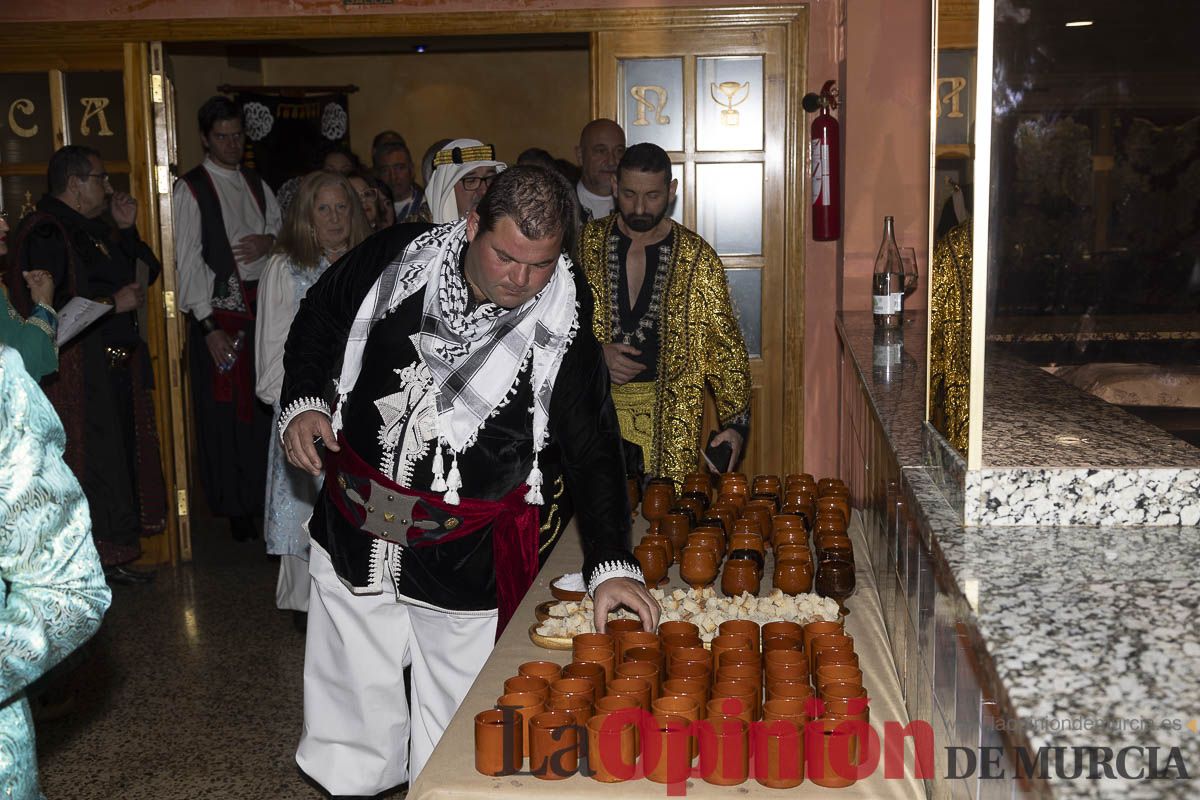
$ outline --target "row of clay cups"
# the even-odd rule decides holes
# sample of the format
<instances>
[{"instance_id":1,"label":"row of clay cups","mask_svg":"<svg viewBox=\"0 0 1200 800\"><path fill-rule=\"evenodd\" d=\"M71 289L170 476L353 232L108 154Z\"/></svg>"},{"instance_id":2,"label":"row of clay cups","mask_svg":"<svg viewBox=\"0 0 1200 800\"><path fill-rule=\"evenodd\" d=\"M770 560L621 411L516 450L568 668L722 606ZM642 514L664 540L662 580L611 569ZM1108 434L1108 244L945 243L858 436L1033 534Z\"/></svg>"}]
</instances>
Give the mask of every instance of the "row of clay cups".
<instances>
[{"instance_id":1,"label":"row of clay cups","mask_svg":"<svg viewBox=\"0 0 1200 800\"><path fill-rule=\"evenodd\" d=\"M570 713L505 707L482 712L475 717L475 763L478 771L491 777L519 773L528 757L529 772L541 780L562 780L579 772L597 781L611 783L643 778L660 783L681 785L694 776L714 785L735 786L752 779L769 788L793 788L806 780L821 786L845 786L854 779L837 757L856 759L853 741L835 741L835 737L847 735L847 726L829 718L810 721L807 711L793 703L780 702L770 706L765 721L750 723L737 716L713 715L704 720L663 710L674 706L662 703L652 713L630 706L592 715L581 725Z\"/></svg>"}]
</instances>

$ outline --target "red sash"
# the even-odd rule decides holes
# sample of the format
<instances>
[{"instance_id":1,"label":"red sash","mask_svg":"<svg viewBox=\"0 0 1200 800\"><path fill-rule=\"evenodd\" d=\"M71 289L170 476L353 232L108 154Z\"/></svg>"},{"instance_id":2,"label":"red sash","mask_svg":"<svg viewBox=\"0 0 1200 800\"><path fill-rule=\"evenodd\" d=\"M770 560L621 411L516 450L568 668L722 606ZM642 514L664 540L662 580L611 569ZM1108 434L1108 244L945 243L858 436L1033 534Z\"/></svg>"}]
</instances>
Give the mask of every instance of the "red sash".
<instances>
[{"instance_id":1,"label":"red sash","mask_svg":"<svg viewBox=\"0 0 1200 800\"><path fill-rule=\"evenodd\" d=\"M539 508L525 502L526 485L522 484L498 500L491 501L462 497L458 506L444 503L441 495L402 487L362 460L339 433L340 452L325 452L326 492L344 519L363 533L389 541L395 540L372 531L372 513L394 494L419 500L412 508L412 526L406 529L407 545L415 548L432 546L457 540L492 525L492 541L498 612L497 639L538 574ZM388 498L378 497L372 502L372 484L387 491ZM431 530L417 525L422 522L435 527Z\"/></svg>"}]
</instances>

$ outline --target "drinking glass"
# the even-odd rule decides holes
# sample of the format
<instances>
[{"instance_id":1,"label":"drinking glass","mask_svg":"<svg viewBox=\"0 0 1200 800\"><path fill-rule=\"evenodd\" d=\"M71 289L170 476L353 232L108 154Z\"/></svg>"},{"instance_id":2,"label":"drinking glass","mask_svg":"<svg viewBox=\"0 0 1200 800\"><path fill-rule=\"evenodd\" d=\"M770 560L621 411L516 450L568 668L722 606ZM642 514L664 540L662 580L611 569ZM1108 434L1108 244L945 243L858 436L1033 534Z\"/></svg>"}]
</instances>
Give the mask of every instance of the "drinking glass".
<instances>
[{"instance_id":1,"label":"drinking glass","mask_svg":"<svg viewBox=\"0 0 1200 800\"><path fill-rule=\"evenodd\" d=\"M915 248L909 247L900 248L903 271L903 292L905 300L905 308L908 304L907 299L918 289L918 269Z\"/></svg>"}]
</instances>

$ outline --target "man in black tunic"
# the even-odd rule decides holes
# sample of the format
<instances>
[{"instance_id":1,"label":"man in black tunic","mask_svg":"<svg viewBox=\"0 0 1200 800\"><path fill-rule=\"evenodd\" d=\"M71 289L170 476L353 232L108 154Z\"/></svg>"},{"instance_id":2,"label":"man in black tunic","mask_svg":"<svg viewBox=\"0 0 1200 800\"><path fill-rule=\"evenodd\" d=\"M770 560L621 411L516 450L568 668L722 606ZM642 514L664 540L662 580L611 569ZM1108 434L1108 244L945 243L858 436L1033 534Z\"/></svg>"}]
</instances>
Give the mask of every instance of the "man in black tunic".
<instances>
[{"instance_id":1,"label":"man in black tunic","mask_svg":"<svg viewBox=\"0 0 1200 800\"><path fill-rule=\"evenodd\" d=\"M327 479L310 522L313 582L305 666L305 727L296 760L304 770L334 794L371 795L417 776L531 581L553 540L537 531L544 486L560 473L574 498L585 555L583 574L595 601L598 627L617 604L636 611L649 631L657 625L658 610L629 551L630 524L618 427L609 395L608 375L583 296L561 244L576 214L571 186L558 175L531 165L499 174L477 209L461 221L440 226L400 225L371 237L328 271L303 300L287 343L280 429L291 462ZM405 701L403 666L412 663L412 709ZM325 400L340 361L335 405ZM314 439L326 446L323 464Z\"/></svg>"},{"instance_id":2,"label":"man in black tunic","mask_svg":"<svg viewBox=\"0 0 1200 800\"><path fill-rule=\"evenodd\" d=\"M61 417L67 435L66 460L76 474L88 498L95 541L109 580L125 584L149 581L153 575L123 566L140 555L140 539L165 529L165 494L150 395L153 379L149 355L139 333L136 310L144 301L144 288L137 281L137 262L142 261L148 269L148 283L156 280L161 268L151 249L140 239L136 226L137 201L125 192L114 192L99 152L84 146L67 146L55 152L48 166L48 193L39 201L35 211L23 219L16 232L9 282L16 310L28 315L29 298L24 282L11 279L23 270L47 269L54 279L56 310L76 296L111 305L114 309L62 348L58 372L43 379L42 385Z\"/></svg>"}]
</instances>

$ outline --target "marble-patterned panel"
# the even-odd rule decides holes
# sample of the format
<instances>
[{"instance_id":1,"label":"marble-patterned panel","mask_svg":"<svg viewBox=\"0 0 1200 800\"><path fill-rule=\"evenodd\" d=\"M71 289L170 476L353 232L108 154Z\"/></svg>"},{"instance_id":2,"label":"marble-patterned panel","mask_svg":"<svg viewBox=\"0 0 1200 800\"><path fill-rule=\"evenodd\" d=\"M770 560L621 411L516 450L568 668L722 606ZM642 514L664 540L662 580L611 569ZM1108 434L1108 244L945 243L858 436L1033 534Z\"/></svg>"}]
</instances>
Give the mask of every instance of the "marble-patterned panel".
<instances>
[{"instance_id":1,"label":"marble-patterned panel","mask_svg":"<svg viewBox=\"0 0 1200 800\"><path fill-rule=\"evenodd\" d=\"M1200 468L1185 469L1043 469L985 470L967 473L965 521L968 525L1128 526L1135 525L1196 525L1200 520Z\"/></svg>"},{"instance_id":2,"label":"marble-patterned panel","mask_svg":"<svg viewBox=\"0 0 1200 800\"><path fill-rule=\"evenodd\" d=\"M922 425L924 465L931 469L931 474L946 500L961 515L964 509L967 466L964 457L926 420Z\"/></svg>"}]
</instances>

